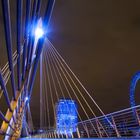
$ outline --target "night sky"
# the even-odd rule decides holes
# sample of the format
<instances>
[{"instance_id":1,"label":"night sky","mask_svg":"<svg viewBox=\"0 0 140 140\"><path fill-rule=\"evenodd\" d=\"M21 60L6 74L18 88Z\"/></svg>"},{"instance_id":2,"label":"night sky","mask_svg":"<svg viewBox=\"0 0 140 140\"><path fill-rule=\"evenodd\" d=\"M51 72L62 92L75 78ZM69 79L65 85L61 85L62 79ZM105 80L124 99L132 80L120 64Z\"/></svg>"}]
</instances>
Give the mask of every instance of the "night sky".
<instances>
[{"instance_id":1,"label":"night sky","mask_svg":"<svg viewBox=\"0 0 140 140\"><path fill-rule=\"evenodd\" d=\"M48 31L48 36L49 40L53 43L55 47L63 57L74 72L105 113L109 113L115 111L129 107L130 107L129 100L129 87L131 78L136 72L140 70L140 60L139 56L140 52L140 1L138 0L71 0L56 0L56 2L53 13L50 23ZM32 113L34 122L36 126L39 124L39 91L38 80L39 76L37 73L37 78L35 83L34 92L32 97L31 106ZM7 60L5 58L5 49L3 33L2 20L2 13L0 10L0 32L1 36L0 45L1 50L0 53L1 58L0 61L1 68ZM136 96L137 104L140 104L139 97L140 85L139 82L136 91ZM14 20L14 13L11 19ZM14 25L13 27L13 34L14 32ZM44 0L43 3L47 2Z\"/></svg>"}]
</instances>

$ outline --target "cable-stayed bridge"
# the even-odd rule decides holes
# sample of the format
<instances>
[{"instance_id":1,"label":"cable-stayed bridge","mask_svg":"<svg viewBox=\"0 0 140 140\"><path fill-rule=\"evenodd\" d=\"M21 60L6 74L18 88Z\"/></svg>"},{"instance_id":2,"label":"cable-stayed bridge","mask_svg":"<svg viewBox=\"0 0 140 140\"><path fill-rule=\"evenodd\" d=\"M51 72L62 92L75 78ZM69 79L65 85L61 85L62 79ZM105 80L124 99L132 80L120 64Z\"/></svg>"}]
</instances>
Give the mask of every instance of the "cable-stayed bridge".
<instances>
[{"instance_id":1,"label":"cable-stayed bridge","mask_svg":"<svg viewBox=\"0 0 140 140\"><path fill-rule=\"evenodd\" d=\"M0 97L4 103L2 107L7 109L3 112L1 107L0 110L1 127L0 132L0 139L17 139L21 137L30 138L64 138L62 139L71 138L107 138L105 139L114 138L140 138L140 106L135 104L135 100L134 96L136 84L140 77L140 72L136 73L132 79L130 87L130 108L109 114L105 114L88 91L83 85L47 37L47 30L53 9L55 0L50 0L46 1L46 7L44 15L40 15L41 6L42 6L41 0L17 0L16 5L16 36L15 38L12 31L11 20L10 4L9 0L1 0L1 5L3 16L6 46L8 61L0 71L0 86L1 90ZM39 67L40 79L38 83L38 88L40 88L39 101L40 99L40 110L32 110L39 112L40 118L40 127L36 128L34 125L30 108L30 103L33 95L34 97L33 88L37 71ZM16 52L13 51L13 40L16 39ZM10 83L10 90L8 89L7 84ZM23 17L23 13L25 13L25 17Z\"/></svg>"}]
</instances>

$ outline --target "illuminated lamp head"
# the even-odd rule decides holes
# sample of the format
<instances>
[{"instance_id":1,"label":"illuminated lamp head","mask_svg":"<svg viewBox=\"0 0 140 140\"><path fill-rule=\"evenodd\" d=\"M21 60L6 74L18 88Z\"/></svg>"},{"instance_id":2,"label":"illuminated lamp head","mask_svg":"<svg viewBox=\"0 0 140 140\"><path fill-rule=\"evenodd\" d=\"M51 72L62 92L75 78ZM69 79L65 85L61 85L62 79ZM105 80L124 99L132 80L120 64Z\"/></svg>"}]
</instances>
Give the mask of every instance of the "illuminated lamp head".
<instances>
[{"instance_id":1,"label":"illuminated lamp head","mask_svg":"<svg viewBox=\"0 0 140 140\"><path fill-rule=\"evenodd\" d=\"M44 33L42 25L42 19L40 18L35 29L34 35L35 33L35 38L39 39L39 38L43 37Z\"/></svg>"},{"instance_id":2,"label":"illuminated lamp head","mask_svg":"<svg viewBox=\"0 0 140 140\"><path fill-rule=\"evenodd\" d=\"M25 97L25 102L26 102L30 99L28 97Z\"/></svg>"}]
</instances>

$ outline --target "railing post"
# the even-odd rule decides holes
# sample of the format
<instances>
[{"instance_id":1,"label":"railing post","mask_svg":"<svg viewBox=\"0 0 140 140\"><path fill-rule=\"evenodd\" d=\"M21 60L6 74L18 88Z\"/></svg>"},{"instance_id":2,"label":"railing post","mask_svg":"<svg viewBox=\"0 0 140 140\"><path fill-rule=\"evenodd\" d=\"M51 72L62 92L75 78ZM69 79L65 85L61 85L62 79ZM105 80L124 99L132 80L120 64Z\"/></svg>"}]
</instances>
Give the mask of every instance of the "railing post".
<instances>
[{"instance_id":1,"label":"railing post","mask_svg":"<svg viewBox=\"0 0 140 140\"><path fill-rule=\"evenodd\" d=\"M111 117L113 124L117 137L121 137L121 135L120 135L118 130L113 116L111 116Z\"/></svg>"},{"instance_id":2,"label":"railing post","mask_svg":"<svg viewBox=\"0 0 140 140\"><path fill-rule=\"evenodd\" d=\"M86 124L84 124L86 132L88 136L89 139L90 137L89 132Z\"/></svg>"},{"instance_id":3,"label":"railing post","mask_svg":"<svg viewBox=\"0 0 140 140\"><path fill-rule=\"evenodd\" d=\"M99 120L98 121L99 125L101 126L107 137L109 137L109 136L102 124L101 124ZM107 119L106 116L105 119Z\"/></svg>"},{"instance_id":4,"label":"railing post","mask_svg":"<svg viewBox=\"0 0 140 140\"><path fill-rule=\"evenodd\" d=\"M55 136L52 130L51 134L52 132L52 137L55 138Z\"/></svg>"},{"instance_id":5,"label":"railing post","mask_svg":"<svg viewBox=\"0 0 140 140\"><path fill-rule=\"evenodd\" d=\"M50 134L50 138L53 138L51 132L49 132Z\"/></svg>"},{"instance_id":6,"label":"railing post","mask_svg":"<svg viewBox=\"0 0 140 140\"><path fill-rule=\"evenodd\" d=\"M96 123L99 134L99 137L102 138L102 133L99 126L99 122L98 121L100 120L96 119Z\"/></svg>"},{"instance_id":7,"label":"railing post","mask_svg":"<svg viewBox=\"0 0 140 140\"><path fill-rule=\"evenodd\" d=\"M137 111L135 107L135 111L138 124L140 127L140 119Z\"/></svg>"},{"instance_id":8,"label":"railing post","mask_svg":"<svg viewBox=\"0 0 140 140\"><path fill-rule=\"evenodd\" d=\"M66 138L68 138L68 136L66 130L65 131Z\"/></svg>"},{"instance_id":9,"label":"railing post","mask_svg":"<svg viewBox=\"0 0 140 140\"><path fill-rule=\"evenodd\" d=\"M50 132L51 138L54 138L52 132Z\"/></svg>"},{"instance_id":10,"label":"railing post","mask_svg":"<svg viewBox=\"0 0 140 140\"><path fill-rule=\"evenodd\" d=\"M47 138L49 138L49 133L47 131Z\"/></svg>"},{"instance_id":11,"label":"railing post","mask_svg":"<svg viewBox=\"0 0 140 140\"><path fill-rule=\"evenodd\" d=\"M73 139L74 137L73 132L71 132L71 135Z\"/></svg>"},{"instance_id":12,"label":"railing post","mask_svg":"<svg viewBox=\"0 0 140 140\"><path fill-rule=\"evenodd\" d=\"M63 133L61 134L62 138L64 138L63 135Z\"/></svg>"},{"instance_id":13,"label":"railing post","mask_svg":"<svg viewBox=\"0 0 140 140\"><path fill-rule=\"evenodd\" d=\"M59 134L56 132L57 137L60 138Z\"/></svg>"},{"instance_id":14,"label":"railing post","mask_svg":"<svg viewBox=\"0 0 140 140\"><path fill-rule=\"evenodd\" d=\"M77 132L78 138L81 138L80 133L78 128L77 126L77 130L76 128Z\"/></svg>"},{"instance_id":15,"label":"railing post","mask_svg":"<svg viewBox=\"0 0 140 140\"><path fill-rule=\"evenodd\" d=\"M54 138L57 138L55 131L53 132L54 134Z\"/></svg>"}]
</instances>

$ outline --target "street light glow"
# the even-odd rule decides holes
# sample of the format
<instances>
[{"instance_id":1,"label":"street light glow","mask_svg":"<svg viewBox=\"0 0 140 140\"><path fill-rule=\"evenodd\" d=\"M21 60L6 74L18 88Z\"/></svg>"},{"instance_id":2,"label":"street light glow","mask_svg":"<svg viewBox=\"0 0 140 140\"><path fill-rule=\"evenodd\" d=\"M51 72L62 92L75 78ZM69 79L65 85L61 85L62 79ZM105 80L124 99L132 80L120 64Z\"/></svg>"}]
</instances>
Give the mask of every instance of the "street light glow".
<instances>
[{"instance_id":1,"label":"street light glow","mask_svg":"<svg viewBox=\"0 0 140 140\"><path fill-rule=\"evenodd\" d=\"M25 97L25 102L26 102L30 99L28 97Z\"/></svg>"},{"instance_id":2,"label":"street light glow","mask_svg":"<svg viewBox=\"0 0 140 140\"><path fill-rule=\"evenodd\" d=\"M39 39L40 38L44 35L43 29L41 27L37 27L35 30L35 37Z\"/></svg>"}]
</instances>

